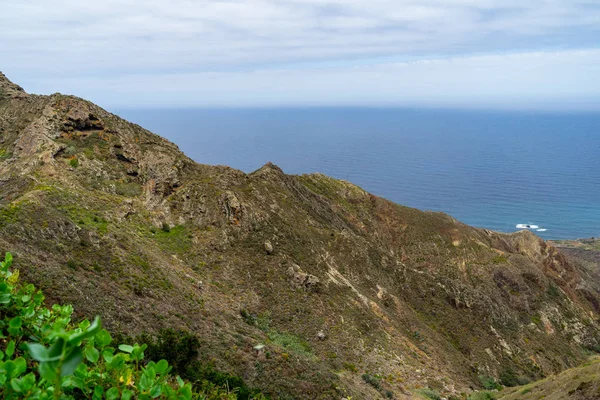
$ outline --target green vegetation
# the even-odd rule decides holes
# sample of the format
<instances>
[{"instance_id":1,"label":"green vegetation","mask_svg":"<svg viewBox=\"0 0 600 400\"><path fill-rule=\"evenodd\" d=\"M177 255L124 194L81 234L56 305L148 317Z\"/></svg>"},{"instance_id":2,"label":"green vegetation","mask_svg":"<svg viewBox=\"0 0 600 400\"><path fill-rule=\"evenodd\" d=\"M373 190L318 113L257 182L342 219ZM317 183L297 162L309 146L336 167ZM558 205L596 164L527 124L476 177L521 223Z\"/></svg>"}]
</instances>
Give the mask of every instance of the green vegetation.
<instances>
[{"instance_id":1,"label":"green vegetation","mask_svg":"<svg viewBox=\"0 0 600 400\"><path fill-rule=\"evenodd\" d=\"M377 390L381 390L382 389L380 379L367 373L366 373L362 375L362 378L364 382L370 385Z\"/></svg>"},{"instance_id":2,"label":"green vegetation","mask_svg":"<svg viewBox=\"0 0 600 400\"><path fill-rule=\"evenodd\" d=\"M313 357L312 351L310 345L304 340L294 335L288 333L284 333L273 331L268 334L269 339L272 343L282 347L287 350L298 355L306 357Z\"/></svg>"},{"instance_id":3,"label":"green vegetation","mask_svg":"<svg viewBox=\"0 0 600 400\"><path fill-rule=\"evenodd\" d=\"M12 157L12 154L5 149L1 148L0 149L0 161L3 161Z\"/></svg>"},{"instance_id":4,"label":"green vegetation","mask_svg":"<svg viewBox=\"0 0 600 400\"><path fill-rule=\"evenodd\" d=\"M152 234L152 238L157 242L161 249L170 253L180 254L184 254L188 252L192 245L192 236L185 226L179 225L171 228L168 224L164 223L160 231L157 231Z\"/></svg>"},{"instance_id":5,"label":"green vegetation","mask_svg":"<svg viewBox=\"0 0 600 400\"><path fill-rule=\"evenodd\" d=\"M501 385L496 381L494 377L486 376L481 375L483 376L479 376L479 378L480 382L484 389L489 390L498 390L502 389L502 385Z\"/></svg>"},{"instance_id":6,"label":"green vegetation","mask_svg":"<svg viewBox=\"0 0 600 400\"><path fill-rule=\"evenodd\" d=\"M487 391L479 391L481 392L476 392L469 395L468 400L496 400L498 395L498 394L493 392Z\"/></svg>"},{"instance_id":7,"label":"green vegetation","mask_svg":"<svg viewBox=\"0 0 600 400\"><path fill-rule=\"evenodd\" d=\"M498 398L505 400L526 400L549 399L595 399L600 398L600 358L595 357L581 366L569 369L557 375L553 375L547 378L522 386L504 389Z\"/></svg>"},{"instance_id":8,"label":"green vegetation","mask_svg":"<svg viewBox=\"0 0 600 400\"><path fill-rule=\"evenodd\" d=\"M437 391L430 388L422 388L417 391L418 394L427 399L436 400L440 400L441 398L440 394Z\"/></svg>"},{"instance_id":9,"label":"green vegetation","mask_svg":"<svg viewBox=\"0 0 600 400\"><path fill-rule=\"evenodd\" d=\"M246 323L256 326L261 330L266 333L269 340L272 344L282 347L285 350L295 354L309 358L315 358L309 343L295 335L284 332L280 332L270 328L270 313L264 313L257 315L252 314L245 310L241 310L240 314Z\"/></svg>"},{"instance_id":10,"label":"green vegetation","mask_svg":"<svg viewBox=\"0 0 600 400\"><path fill-rule=\"evenodd\" d=\"M173 368L174 372L192 383L194 388L201 391L215 387L224 387L236 394L238 400L256 399L257 400L265 398L257 389L252 389L247 386L241 377L217 371L212 364L202 364L197 359L200 346L200 342L196 336L185 331L169 329L165 329L156 337L147 334L143 334L137 337L136 341L147 346L145 353L147 358L152 361L166 360ZM131 340L125 338L126 342Z\"/></svg>"},{"instance_id":11,"label":"green vegetation","mask_svg":"<svg viewBox=\"0 0 600 400\"><path fill-rule=\"evenodd\" d=\"M133 182L115 182L115 193L122 196L129 197L136 197L142 194L142 187L140 184Z\"/></svg>"},{"instance_id":12,"label":"green vegetation","mask_svg":"<svg viewBox=\"0 0 600 400\"><path fill-rule=\"evenodd\" d=\"M98 317L92 322L84 320L78 324L72 324L73 307L69 305L54 305L51 309L44 307L44 295L32 285L19 284L19 272L11 270L12 256L8 252L0 266L0 331L3 346L0 352L0 393L4 399L70 399L81 398L104 399L174 399L181 400L194 399L235 400L236 394L204 381L202 391L194 391L191 384L170 374L173 368L165 359L146 361L145 350L154 355L161 354L147 344L122 344L112 348L112 336L102 327ZM178 351L188 342L178 340ZM183 353L183 357L189 357L190 353ZM160 343L162 349L166 343Z\"/></svg>"},{"instance_id":13,"label":"green vegetation","mask_svg":"<svg viewBox=\"0 0 600 400\"><path fill-rule=\"evenodd\" d=\"M499 254L493 257L491 261L493 265L494 264L504 264L508 262L508 258L504 255L501 255Z\"/></svg>"},{"instance_id":14,"label":"green vegetation","mask_svg":"<svg viewBox=\"0 0 600 400\"><path fill-rule=\"evenodd\" d=\"M528 384L532 380L524 376L520 376L515 373L512 369L504 369L500 375L500 383L505 386L509 387Z\"/></svg>"},{"instance_id":15,"label":"green vegetation","mask_svg":"<svg viewBox=\"0 0 600 400\"><path fill-rule=\"evenodd\" d=\"M76 157L71 157L69 161L69 165L74 168L77 168L79 165L79 159Z\"/></svg>"}]
</instances>

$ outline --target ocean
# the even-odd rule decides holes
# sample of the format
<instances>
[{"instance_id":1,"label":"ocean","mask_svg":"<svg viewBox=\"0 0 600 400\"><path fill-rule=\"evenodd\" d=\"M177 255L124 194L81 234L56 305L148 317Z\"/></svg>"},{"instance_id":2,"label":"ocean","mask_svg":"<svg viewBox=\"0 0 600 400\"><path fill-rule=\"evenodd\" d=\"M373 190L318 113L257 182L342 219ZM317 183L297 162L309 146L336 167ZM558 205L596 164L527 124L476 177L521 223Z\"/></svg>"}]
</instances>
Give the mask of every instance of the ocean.
<instances>
[{"instance_id":1,"label":"ocean","mask_svg":"<svg viewBox=\"0 0 600 400\"><path fill-rule=\"evenodd\" d=\"M246 172L254 171L270 160L291 175L318 172L350 181L370 192L401 204L425 210L443 211L468 224L505 232L516 231L516 224L534 224L547 231L534 232L547 240L600 237L600 113L555 113L347 108L308 108L304 109L249 109L115 110L118 114L174 142L189 156L200 163L228 165Z\"/></svg>"}]
</instances>

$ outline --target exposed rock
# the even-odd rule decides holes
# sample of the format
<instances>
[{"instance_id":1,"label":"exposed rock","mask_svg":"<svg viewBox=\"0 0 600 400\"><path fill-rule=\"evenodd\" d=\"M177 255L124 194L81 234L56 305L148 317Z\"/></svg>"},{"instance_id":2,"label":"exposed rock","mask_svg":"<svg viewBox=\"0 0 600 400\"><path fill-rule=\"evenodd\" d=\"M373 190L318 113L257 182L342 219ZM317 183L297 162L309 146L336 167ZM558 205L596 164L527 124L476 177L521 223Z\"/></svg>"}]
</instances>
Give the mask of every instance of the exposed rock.
<instances>
[{"instance_id":1,"label":"exposed rock","mask_svg":"<svg viewBox=\"0 0 600 400\"><path fill-rule=\"evenodd\" d=\"M243 210L241 202L238 199L234 192L230 191L226 191L223 196L224 211L231 224L237 225L239 224L243 214Z\"/></svg>"},{"instance_id":2,"label":"exposed rock","mask_svg":"<svg viewBox=\"0 0 600 400\"><path fill-rule=\"evenodd\" d=\"M28 96L25 92L23 88L13 83L0 71L0 99L3 97L13 98L14 99L25 98Z\"/></svg>"},{"instance_id":3,"label":"exposed rock","mask_svg":"<svg viewBox=\"0 0 600 400\"><path fill-rule=\"evenodd\" d=\"M302 289L314 292L320 290L320 280L316 276L306 273L296 264L292 264L287 270L286 273L290 278L290 283L294 288L298 289Z\"/></svg>"},{"instance_id":4,"label":"exposed rock","mask_svg":"<svg viewBox=\"0 0 600 400\"><path fill-rule=\"evenodd\" d=\"M272 244L268 239L264 244L264 248L267 254L272 255L274 251L274 248Z\"/></svg>"}]
</instances>

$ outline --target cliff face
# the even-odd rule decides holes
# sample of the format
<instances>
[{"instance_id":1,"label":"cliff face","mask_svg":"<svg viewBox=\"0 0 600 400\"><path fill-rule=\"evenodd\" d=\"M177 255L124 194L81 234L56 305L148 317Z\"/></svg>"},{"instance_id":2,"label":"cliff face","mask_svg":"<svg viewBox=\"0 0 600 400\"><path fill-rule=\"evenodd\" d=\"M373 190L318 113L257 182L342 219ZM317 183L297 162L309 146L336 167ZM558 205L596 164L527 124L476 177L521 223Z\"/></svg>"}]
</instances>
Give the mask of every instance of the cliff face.
<instances>
[{"instance_id":1,"label":"cliff face","mask_svg":"<svg viewBox=\"0 0 600 400\"><path fill-rule=\"evenodd\" d=\"M318 174L291 177L270 163L250 175L230 168L197 164L181 153L175 145L84 100L58 94L47 96L28 95L0 74L0 250L14 252L23 276L45 290L52 300L73 303L77 312L88 316L100 314L110 329L131 334L168 327L184 328L197 333L203 342L203 358L213 360L219 368L240 374L250 383L282 398L377 398L390 392L399 398L411 396L412 390L425 386L454 396L480 386L478 376L510 375L536 378L571 367L584 359L587 349L598 345L600 298L596 278L528 231L508 235L469 227L446 215L403 207L367 193L355 185ZM252 347L261 343L267 347L257 354Z\"/></svg>"}]
</instances>

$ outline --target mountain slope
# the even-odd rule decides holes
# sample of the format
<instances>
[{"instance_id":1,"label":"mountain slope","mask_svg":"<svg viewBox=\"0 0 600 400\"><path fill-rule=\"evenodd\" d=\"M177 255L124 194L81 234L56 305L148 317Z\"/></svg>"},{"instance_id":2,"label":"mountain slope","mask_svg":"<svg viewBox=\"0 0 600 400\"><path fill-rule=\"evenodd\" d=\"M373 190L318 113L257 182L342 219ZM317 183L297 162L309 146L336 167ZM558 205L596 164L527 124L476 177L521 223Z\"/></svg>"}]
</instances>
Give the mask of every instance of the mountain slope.
<instances>
[{"instance_id":1,"label":"mountain slope","mask_svg":"<svg viewBox=\"0 0 600 400\"><path fill-rule=\"evenodd\" d=\"M412 397L415 389L426 387L455 396L480 386L479 376L518 376L537 378L575 365L586 358L587 349L598 345L600 283L584 269L570 262L558 250L527 231L508 235L470 227L446 215L406 208L372 195L351 184L318 174L289 176L270 163L249 175L227 167L199 165L182 154L175 145L82 99L56 94L49 96L28 95L0 74L0 251L11 250L24 277L42 288L51 300L74 303L83 316L101 315L110 330L132 334L168 327L184 328L198 334L203 342L203 358L280 398L375 398L379 396ZM263 350L252 349L259 344L267 344Z\"/></svg>"},{"instance_id":2,"label":"mountain slope","mask_svg":"<svg viewBox=\"0 0 600 400\"><path fill-rule=\"evenodd\" d=\"M579 400L596 400L600 399L600 359L594 359L579 367L570 369L562 373L528 385L514 388L502 393L501 400L534 400L543 398L549 400L562 400L566 399Z\"/></svg>"}]
</instances>

